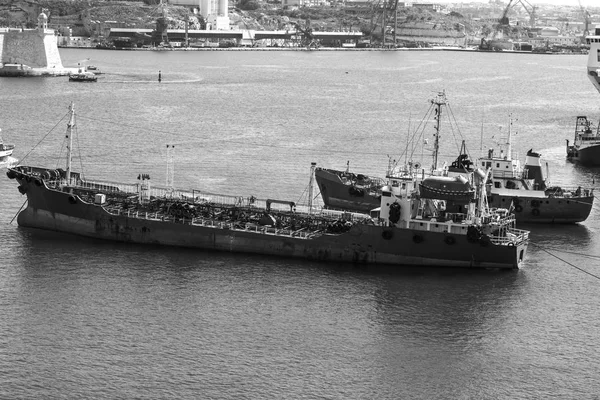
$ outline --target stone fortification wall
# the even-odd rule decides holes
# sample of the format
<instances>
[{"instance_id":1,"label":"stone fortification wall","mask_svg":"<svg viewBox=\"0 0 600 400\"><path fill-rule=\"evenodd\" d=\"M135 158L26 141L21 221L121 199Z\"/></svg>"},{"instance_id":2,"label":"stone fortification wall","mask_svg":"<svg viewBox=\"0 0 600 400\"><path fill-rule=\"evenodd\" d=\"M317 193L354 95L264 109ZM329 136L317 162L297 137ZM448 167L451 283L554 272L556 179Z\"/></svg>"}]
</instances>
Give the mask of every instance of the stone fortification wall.
<instances>
[{"instance_id":1,"label":"stone fortification wall","mask_svg":"<svg viewBox=\"0 0 600 400\"><path fill-rule=\"evenodd\" d=\"M9 30L7 31L0 31L0 62L4 64L23 64L33 68L62 68L62 64L59 53L54 32L50 30L40 31L42 30Z\"/></svg>"}]
</instances>

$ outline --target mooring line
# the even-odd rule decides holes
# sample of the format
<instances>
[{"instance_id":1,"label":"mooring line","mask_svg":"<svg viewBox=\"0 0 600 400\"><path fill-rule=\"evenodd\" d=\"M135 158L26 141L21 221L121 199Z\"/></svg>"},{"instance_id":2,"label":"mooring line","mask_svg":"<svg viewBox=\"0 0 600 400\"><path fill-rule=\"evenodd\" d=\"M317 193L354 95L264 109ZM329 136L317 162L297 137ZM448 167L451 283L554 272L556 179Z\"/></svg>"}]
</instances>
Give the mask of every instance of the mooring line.
<instances>
[{"instance_id":1,"label":"mooring line","mask_svg":"<svg viewBox=\"0 0 600 400\"><path fill-rule=\"evenodd\" d=\"M9 225L11 224L21 211L25 205L27 203L28 199L26 199L23 204L12 219L11 220L9 223Z\"/></svg>"},{"instance_id":2,"label":"mooring line","mask_svg":"<svg viewBox=\"0 0 600 400\"><path fill-rule=\"evenodd\" d=\"M578 255L581 256L594 259L600 259L600 255L585 254L581 253L563 250L553 248L552 250L556 252L570 254Z\"/></svg>"},{"instance_id":3,"label":"mooring line","mask_svg":"<svg viewBox=\"0 0 600 400\"><path fill-rule=\"evenodd\" d=\"M600 280L600 276L596 275L585 270L561 258L547 250L540 246L532 242L529 243L537 247L551 256L559 260L576 269L597 279Z\"/></svg>"}]
</instances>

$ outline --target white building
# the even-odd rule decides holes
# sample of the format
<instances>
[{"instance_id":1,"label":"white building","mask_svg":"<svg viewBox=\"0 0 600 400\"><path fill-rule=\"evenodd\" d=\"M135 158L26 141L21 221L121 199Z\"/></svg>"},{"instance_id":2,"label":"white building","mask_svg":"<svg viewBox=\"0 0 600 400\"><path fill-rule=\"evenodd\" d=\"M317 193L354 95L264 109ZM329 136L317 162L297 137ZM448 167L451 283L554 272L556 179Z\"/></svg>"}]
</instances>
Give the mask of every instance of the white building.
<instances>
[{"instance_id":1,"label":"white building","mask_svg":"<svg viewBox=\"0 0 600 400\"><path fill-rule=\"evenodd\" d=\"M171 0L170 3L174 5L178 5L196 9L198 9L200 14L204 17L207 23L207 29L218 30L230 30L230 21L228 15L228 0Z\"/></svg>"}]
</instances>

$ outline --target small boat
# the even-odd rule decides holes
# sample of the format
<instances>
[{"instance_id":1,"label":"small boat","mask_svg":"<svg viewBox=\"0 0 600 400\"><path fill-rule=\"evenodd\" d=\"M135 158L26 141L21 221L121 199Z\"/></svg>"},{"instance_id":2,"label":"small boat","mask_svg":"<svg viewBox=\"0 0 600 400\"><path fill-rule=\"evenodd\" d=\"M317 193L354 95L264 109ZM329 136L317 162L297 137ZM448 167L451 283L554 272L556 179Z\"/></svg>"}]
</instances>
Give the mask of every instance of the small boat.
<instances>
[{"instance_id":1,"label":"small boat","mask_svg":"<svg viewBox=\"0 0 600 400\"><path fill-rule=\"evenodd\" d=\"M99 75L102 74L101 70L95 66L91 65L89 65L85 67L86 71L94 73L95 75Z\"/></svg>"},{"instance_id":2,"label":"small boat","mask_svg":"<svg viewBox=\"0 0 600 400\"><path fill-rule=\"evenodd\" d=\"M586 166L596 166L600 165L600 125L596 127L586 116L578 116L576 119L575 134L572 146L567 139L567 160L576 162Z\"/></svg>"},{"instance_id":3,"label":"small boat","mask_svg":"<svg viewBox=\"0 0 600 400\"><path fill-rule=\"evenodd\" d=\"M529 232L515 228L515 218L506 211L488 207L485 184L491 172L479 169L465 177L472 189L467 204L461 212L450 211L443 199L420 197L416 176L410 171L390 178L387 185L381 188L381 199L378 207L369 214L327 210L314 208L309 194L309 205L300 205L290 201L207 193L193 189L184 190L151 185L149 174L139 174L137 184L92 181L72 170L71 155L75 122L74 107L72 103L67 128L66 169L47 168L42 166L16 166L7 170L7 176L17 182L19 192L27 197L27 206L18 213L17 221L20 226L61 232L95 238L122 242L185 247L202 249L371 265L418 266L517 269L524 260L529 240ZM314 178L315 162L311 166L311 185Z\"/></svg>"},{"instance_id":4,"label":"small boat","mask_svg":"<svg viewBox=\"0 0 600 400\"><path fill-rule=\"evenodd\" d=\"M98 78L97 75L91 72L84 71L80 69L79 72L69 74L69 81L82 82L96 82Z\"/></svg>"},{"instance_id":5,"label":"small boat","mask_svg":"<svg viewBox=\"0 0 600 400\"><path fill-rule=\"evenodd\" d=\"M1 135L0 136L0 166L4 166L9 167L17 163L18 160L12 156L15 146L11 144L6 144L4 143ZM1 133L1 129L0 132Z\"/></svg>"},{"instance_id":6,"label":"small boat","mask_svg":"<svg viewBox=\"0 0 600 400\"><path fill-rule=\"evenodd\" d=\"M349 160L345 171L317 167L315 171L315 178L321 194L324 204L331 209L340 209L359 212L368 212L380 205L381 189L385 183L383 179L350 172Z\"/></svg>"}]
</instances>

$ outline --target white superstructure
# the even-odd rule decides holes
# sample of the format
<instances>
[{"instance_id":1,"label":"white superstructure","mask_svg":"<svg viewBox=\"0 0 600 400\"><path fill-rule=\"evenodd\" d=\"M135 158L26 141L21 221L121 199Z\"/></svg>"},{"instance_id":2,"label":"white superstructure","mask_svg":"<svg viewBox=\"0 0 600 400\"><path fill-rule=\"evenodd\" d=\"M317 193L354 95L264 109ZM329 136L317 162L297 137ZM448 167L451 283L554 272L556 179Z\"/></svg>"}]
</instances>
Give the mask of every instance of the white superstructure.
<instances>
[{"instance_id":1,"label":"white superstructure","mask_svg":"<svg viewBox=\"0 0 600 400\"><path fill-rule=\"evenodd\" d=\"M587 43L590 45L587 68L588 72L588 76L595 88L600 92L600 26L596 26L593 33L586 38Z\"/></svg>"}]
</instances>

